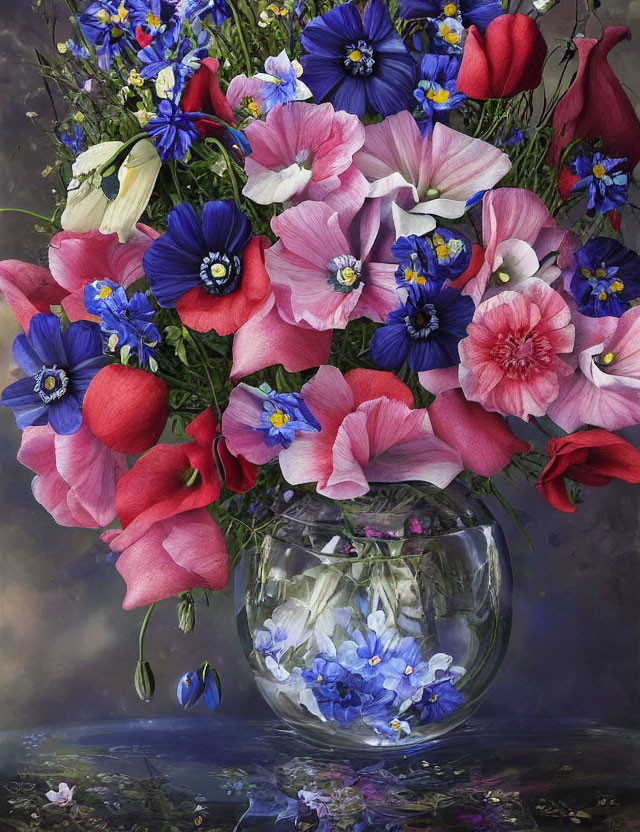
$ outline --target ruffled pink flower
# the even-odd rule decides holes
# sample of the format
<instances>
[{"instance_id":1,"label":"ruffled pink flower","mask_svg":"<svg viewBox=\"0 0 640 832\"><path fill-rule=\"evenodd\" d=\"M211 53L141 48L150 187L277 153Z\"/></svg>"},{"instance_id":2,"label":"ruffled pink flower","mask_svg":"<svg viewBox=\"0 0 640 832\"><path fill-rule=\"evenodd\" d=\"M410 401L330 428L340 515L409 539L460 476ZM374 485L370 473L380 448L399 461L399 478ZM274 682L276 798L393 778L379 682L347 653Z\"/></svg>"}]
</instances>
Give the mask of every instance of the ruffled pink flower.
<instances>
[{"instance_id":1,"label":"ruffled pink flower","mask_svg":"<svg viewBox=\"0 0 640 832\"><path fill-rule=\"evenodd\" d=\"M49 425L26 428L23 432L21 446L17 456L18 460L37 474L31 485L34 497L53 517L59 525L75 527L96 528L108 525L115 517L115 501L116 483L128 469L125 455L110 450L95 437L85 424L76 433L68 435L56 434Z\"/></svg>"},{"instance_id":2,"label":"ruffled pink flower","mask_svg":"<svg viewBox=\"0 0 640 832\"><path fill-rule=\"evenodd\" d=\"M394 219L398 235L426 233L436 225L431 214L448 218L462 217L465 212L467 201L480 191L491 188L510 171L511 163L507 155L494 146L456 131L441 123L436 123L430 136L423 137L415 120L407 110L385 118L381 123L365 127L365 145L355 156L356 164L371 184L369 197L387 197L393 200Z\"/></svg>"},{"instance_id":3,"label":"ruffled pink flower","mask_svg":"<svg viewBox=\"0 0 640 832\"><path fill-rule=\"evenodd\" d=\"M443 488L463 469L459 453L434 435L427 409L412 409L413 398L408 388L391 373L365 370L350 371L345 377L336 367L325 365L319 369L315 377L301 389L307 405L321 424L320 433L300 433L290 447L280 453L279 462L285 479L293 485L316 481L318 492L334 499L350 499L367 493L371 482L426 481Z\"/></svg>"},{"instance_id":4,"label":"ruffled pink flower","mask_svg":"<svg viewBox=\"0 0 640 832\"><path fill-rule=\"evenodd\" d=\"M127 590L123 605L123 609L131 609L168 598L178 593L201 587L217 590L224 588L228 578L228 556L224 536L205 508L185 512L155 523L146 529L137 523L122 531L116 529L103 532L102 539L119 556L115 567L126 582Z\"/></svg>"},{"instance_id":5,"label":"ruffled pink flower","mask_svg":"<svg viewBox=\"0 0 640 832\"><path fill-rule=\"evenodd\" d=\"M272 293L266 303L235 333L233 341L233 361L230 376L232 382L271 366L282 364L287 371L293 373L320 366L328 360L331 348L332 330L319 331L302 328L288 323L282 319L275 304L275 298Z\"/></svg>"},{"instance_id":6,"label":"ruffled pink flower","mask_svg":"<svg viewBox=\"0 0 640 832\"><path fill-rule=\"evenodd\" d=\"M614 430L640 423L640 307L632 307L619 318L613 317L591 318L575 312L577 370L562 381L558 398L549 406L548 415L564 430L571 433L584 424Z\"/></svg>"},{"instance_id":7,"label":"ruffled pink flower","mask_svg":"<svg viewBox=\"0 0 640 832\"><path fill-rule=\"evenodd\" d=\"M571 367L558 356L572 353L575 335L569 308L561 295L540 279L532 278L519 286L517 291L504 291L477 306L467 337L459 343L460 362L459 375L462 389L467 399L478 402L487 410L526 419L530 416L543 416L559 392L561 379L572 372Z\"/></svg>"},{"instance_id":8,"label":"ruffled pink flower","mask_svg":"<svg viewBox=\"0 0 640 832\"><path fill-rule=\"evenodd\" d=\"M483 265L477 275L467 282L462 289L463 294L470 295L477 305L488 288L493 293L506 289L511 289L531 277L536 276L548 283L554 282L571 263L573 233L559 227L541 199L529 190L517 188L500 188L486 193L483 199L482 222L483 244L485 248ZM546 259L554 251L560 251L557 266L554 258Z\"/></svg>"},{"instance_id":9,"label":"ruffled pink flower","mask_svg":"<svg viewBox=\"0 0 640 832\"><path fill-rule=\"evenodd\" d=\"M380 228L380 201L368 201L353 222L350 214L339 214L323 203L307 201L286 211L272 220L272 228L280 238L265 254L267 268L280 315L287 322L318 330L344 329L350 320L364 316L380 323L397 304L394 275L397 265L393 263L389 247L375 246ZM383 263L373 257L386 257Z\"/></svg>"},{"instance_id":10,"label":"ruffled pink flower","mask_svg":"<svg viewBox=\"0 0 640 832\"><path fill-rule=\"evenodd\" d=\"M335 111L330 103L319 105L301 102L293 102L285 105L279 104L268 113L265 121L255 120L244 130L253 150L245 161L245 169L248 179L242 193L260 205L292 201L296 204L305 200L321 201L338 211L351 210L354 214L367 196L368 184L353 162L353 156L364 144L364 127L357 117L343 111Z\"/></svg>"}]
</instances>

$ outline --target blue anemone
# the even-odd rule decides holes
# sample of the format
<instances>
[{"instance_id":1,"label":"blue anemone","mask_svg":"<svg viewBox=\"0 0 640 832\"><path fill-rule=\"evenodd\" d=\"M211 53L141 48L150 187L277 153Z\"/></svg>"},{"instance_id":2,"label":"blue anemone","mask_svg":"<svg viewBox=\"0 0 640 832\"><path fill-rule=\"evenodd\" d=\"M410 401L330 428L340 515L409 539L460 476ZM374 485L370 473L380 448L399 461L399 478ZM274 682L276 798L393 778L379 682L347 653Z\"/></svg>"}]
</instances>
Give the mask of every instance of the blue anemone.
<instances>
[{"instance_id":1,"label":"blue anemone","mask_svg":"<svg viewBox=\"0 0 640 832\"><path fill-rule=\"evenodd\" d=\"M344 3L311 20L303 30L300 41L307 53L301 59L304 70L304 80L318 102L330 100L336 109L353 113L361 117L368 113L387 116L410 108L415 76L415 63L395 29L384 0L370 0L362 16L354 3Z\"/></svg>"},{"instance_id":2,"label":"blue anemone","mask_svg":"<svg viewBox=\"0 0 640 832\"><path fill-rule=\"evenodd\" d=\"M461 106L466 101L466 96L457 90L456 81L460 66L460 59L452 55L445 55L425 54L422 59L420 67L420 79L413 94L419 105L413 112L417 120L423 135L429 135L435 122L448 122L449 112Z\"/></svg>"},{"instance_id":3,"label":"blue anemone","mask_svg":"<svg viewBox=\"0 0 640 832\"><path fill-rule=\"evenodd\" d=\"M295 437L297 431L305 431L318 432L322 429L320 424L310 411L301 395L294 393L286 393L280 394L271 389L263 401L260 425L256 428L263 433L265 443L270 447L280 445L285 449L289 447Z\"/></svg>"},{"instance_id":4,"label":"blue anemone","mask_svg":"<svg viewBox=\"0 0 640 832\"><path fill-rule=\"evenodd\" d=\"M455 289L433 285L422 286L413 283L399 292L406 297L398 308L389 314L384 325L374 332L370 347L372 358L377 365L385 369L396 370L406 361L413 372L417 372L454 366L459 363L458 344L465 335L474 313L474 305L472 300Z\"/></svg>"},{"instance_id":5,"label":"blue anemone","mask_svg":"<svg viewBox=\"0 0 640 832\"><path fill-rule=\"evenodd\" d=\"M599 151L592 154L586 153L579 153L573 163L573 170L580 179L572 186L572 192L587 190L587 208L590 213L596 212L605 213L625 204L627 200L628 186L628 175L619 169L628 159L607 157Z\"/></svg>"},{"instance_id":6,"label":"blue anemone","mask_svg":"<svg viewBox=\"0 0 640 832\"><path fill-rule=\"evenodd\" d=\"M111 360L105 355L99 326L94 322L81 321L72 323L62 332L59 318L52 314L42 313L32 316L28 335L19 334L13 342L13 358L27 376L8 386L2 393L1 404L14 410L17 425L21 430L28 426L49 424L57 434L74 434L82 424L81 408L85 393L92 379Z\"/></svg>"},{"instance_id":7,"label":"blue anemone","mask_svg":"<svg viewBox=\"0 0 640 832\"><path fill-rule=\"evenodd\" d=\"M183 112L177 103L164 99L159 102L156 116L150 119L146 128L150 135L156 139L156 145L162 160L166 162L171 158L184 159L191 146L199 137L198 131L193 122L199 118L197 114Z\"/></svg>"},{"instance_id":8,"label":"blue anemone","mask_svg":"<svg viewBox=\"0 0 640 832\"><path fill-rule=\"evenodd\" d=\"M570 290L577 302L579 312L590 317L614 316L619 317L631 306L632 302L640 297L640 256L616 240L604 237L598 237L589 241L576 252L577 268L571 280Z\"/></svg>"},{"instance_id":9,"label":"blue anemone","mask_svg":"<svg viewBox=\"0 0 640 832\"><path fill-rule=\"evenodd\" d=\"M419 712L419 718L422 723L443 721L453 714L465 702L465 695L460 691L456 689L450 680L443 679L425 687L420 702L416 705Z\"/></svg>"},{"instance_id":10,"label":"blue anemone","mask_svg":"<svg viewBox=\"0 0 640 832\"><path fill-rule=\"evenodd\" d=\"M483 33L490 22L503 13L501 0L459 0L455 2L448 0L398 0L398 16L402 19L410 20L415 19L458 18L466 29L473 24Z\"/></svg>"}]
</instances>

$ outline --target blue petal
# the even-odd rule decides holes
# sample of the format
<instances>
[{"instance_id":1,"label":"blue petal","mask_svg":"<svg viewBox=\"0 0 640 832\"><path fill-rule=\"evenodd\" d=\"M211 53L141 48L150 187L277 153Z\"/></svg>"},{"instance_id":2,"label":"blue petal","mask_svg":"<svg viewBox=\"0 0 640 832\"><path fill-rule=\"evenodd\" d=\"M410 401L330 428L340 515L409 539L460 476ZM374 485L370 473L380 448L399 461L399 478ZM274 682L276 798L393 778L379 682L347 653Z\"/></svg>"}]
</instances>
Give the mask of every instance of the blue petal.
<instances>
[{"instance_id":1,"label":"blue petal","mask_svg":"<svg viewBox=\"0 0 640 832\"><path fill-rule=\"evenodd\" d=\"M313 93L314 99L318 102L326 100L341 83L345 77L345 72L333 58L329 59L323 56L313 54L301 56L301 61L305 83Z\"/></svg>"},{"instance_id":2,"label":"blue petal","mask_svg":"<svg viewBox=\"0 0 640 832\"><path fill-rule=\"evenodd\" d=\"M194 207L185 202L174 207L169 213L167 233L179 249L189 253L201 260L208 253L200 221Z\"/></svg>"},{"instance_id":3,"label":"blue petal","mask_svg":"<svg viewBox=\"0 0 640 832\"><path fill-rule=\"evenodd\" d=\"M49 406L48 421L55 432L62 435L67 435L75 433L80 427L82 423L81 408L73 395L65 395L61 398Z\"/></svg>"},{"instance_id":4,"label":"blue petal","mask_svg":"<svg viewBox=\"0 0 640 832\"><path fill-rule=\"evenodd\" d=\"M1 401L3 406L11 408L14 412L17 426L21 429L36 424L46 422L47 405L43 403L40 397L34 390L34 382L32 378L22 378L11 384L2 392ZM44 416L44 421L39 421Z\"/></svg>"},{"instance_id":5,"label":"blue petal","mask_svg":"<svg viewBox=\"0 0 640 832\"><path fill-rule=\"evenodd\" d=\"M336 110L342 110L360 117L363 117L367 111L367 81L372 80L345 75L341 83L334 92L332 96L332 101L333 105Z\"/></svg>"},{"instance_id":6,"label":"blue petal","mask_svg":"<svg viewBox=\"0 0 640 832\"><path fill-rule=\"evenodd\" d=\"M34 376L39 372L43 365L43 363L33 349L27 337L23 334L19 334L15 339L13 343L12 352L13 359L21 368L26 375L30 376Z\"/></svg>"},{"instance_id":7,"label":"blue petal","mask_svg":"<svg viewBox=\"0 0 640 832\"><path fill-rule=\"evenodd\" d=\"M35 352L42 361L42 363L50 366L54 364L63 367L67 367L67 357L63 343L59 319L55 315L47 313L41 313L33 316L29 326L29 340Z\"/></svg>"},{"instance_id":8,"label":"blue petal","mask_svg":"<svg viewBox=\"0 0 640 832\"><path fill-rule=\"evenodd\" d=\"M372 337L370 349L373 360L376 365L384 368L393 370L399 368L406 359L409 351L409 337L403 324L393 324L378 328Z\"/></svg>"},{"instance_id":9,"label":"blue petal","mask_svg":"<svg viewBox=\"0 0 640 832\"><path fill-rule=\"evenodd\" d=\"M68 366L71 370L88 359L104 354L103 343L99 325L93 322L83 321L78 321L70 324L63 334L63 341L68 360Z\"/></svg>"},{"instance_id":10,"label":"blue petal","mask_svg":"<svg viewBox=\"0 0 640 832\"><path fill-rule=\"evenodd\" d=\"M233 201L229 200L208 201L203 208L202 225L208 252L217 252L240 255L250 240L252 235L251 225L245 214L239 210Z\"/></svg>"},{"instance_id":11,"label":"blue petal","mask_svg":"<svg viewBox=\"0 0 640 832\"><path fill-rule=\"evenodd\" d=\"M175 302L187 292L200 284L200 267L203 254L196 258L191 254L185 254L165 235L155 241L144 255L143 264L153 294L160 306L168 308L175 306Z\"/></svg>"}]
</instances>

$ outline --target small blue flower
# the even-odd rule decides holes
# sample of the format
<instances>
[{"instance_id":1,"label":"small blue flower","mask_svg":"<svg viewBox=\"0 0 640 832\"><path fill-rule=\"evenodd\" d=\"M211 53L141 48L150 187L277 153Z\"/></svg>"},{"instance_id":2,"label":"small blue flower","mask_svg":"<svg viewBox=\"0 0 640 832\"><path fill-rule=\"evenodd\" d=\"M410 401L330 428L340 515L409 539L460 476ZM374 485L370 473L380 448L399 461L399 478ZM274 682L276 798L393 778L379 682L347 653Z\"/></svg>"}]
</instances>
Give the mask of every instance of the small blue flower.
<instances>
[{"instance_id":1,"label":"small blue flower","mask_svg":"<svg viewBox=\"0 0 640 832\"><path fill-rule=\"evenodd\" d=\"M260 424L257 429L263 433L265 442L270 448L280 444L284 449L288 448L295 437L297 431L319 432L321 428L320 424L310 411L301 395L294 393L288 393L280 394L270 388L262 405L263 411Z\"/></svg>"},{"instance_id":2,"label":"small blue flower","mask_svg":"<svg viewBox=\"0 0 640 832\"><path fill-rule=\"evenodd\" d=\"M522 129L514 126L509 131L501 132L496 138L494 142L495 146L500 147L516 146L523 143L525 140L525 135Z\"/></svg>"},{"instance_id":3,"label":"small blue flower","mask_svg":"<svg viewBox=\"0 0 640 832\"><path fill-rule=\"evenodd\" d=\"M99 65L101 69L106 70L110 68L114 56L122 53L126 48L131 46L133 39L130 23L130 13L126 4L117 0L96 0L88 5L78 18L78 22L82 32L87 41L95 47Z\"/></svg>"},{"instance_id":4,"label":"small blue flower","mask_svg":"<svg viewBox=\"0 0 640 832\"><path fill-rule=\"evenodd\" d=\"M195 705L202 695L204 691L204 683L198 669L184 674L180 680L177 687L177 698L180 705L186 709Z\"/></svg>"},{"instance_id":5,"label":"small blue flower","mask_svg":"<svg viewBox=\"0 0 640 832\"><path fill-rule=\"evenodd\" d=\"M432 51L437 54L462 55L466 31L460 19L453 17L446 17L442 19L431 20L428 27L428 31L432 39Z\"/></svg>"},{"instance_id":6,"label":"small blue flower","mask_svg":"<svg viewBox=\"0 0 640 832\"><path fill-rule=\"evenodd\" d=\"M417 705L420 721L423 723L443 721L457 711L465 701L465 696L461 691L457 690L449 679L443 679L425 687L420 701Z\"/></svg>"},{"instance_id":7,"label":"small blue flower","mask_svg":"<svg viewBox=\"0 0 640 832\"><path fill-rule=\"evenodd\" d=\"M351 639L344 641L340 646L338 653L338 659L341 665L347 670L359 675L365 679L370 679L380 675L380 667L390 655L390 648L395 635L394 630L387 626L385 612L379 611L369 615L367 619L367 628L364 633L359 629L354 629L351 633Z\"/></svg>"},{"instance_id":8,"label":"small blue flower","mask_svg":"<svg viewBox=\"0 0 640 832\"><path fill-rule=\"evenodd\" d=\"M413 284L398 293L404 297L398 308L389 314L384 325L374 332L370 347L372 358L377 365L385 369L398 369L406 360L413 373L455 366L459 363L458 344L465 335L474 313L475 308L472 300L455 289L431 285L421 286Z\"/></svg>"},{"instance_id":9,"label":"small blue flower","mask_svg":"<svg viewBox=\"0 0 640 832\"><path fill-rule=\"evenodd\" d=\"M423 286L441 286L446 279L454 280L466 270L470 263L472 248L466 235L439 227L421 237L414 235L399 238L393 245L391 250L393 257L400 263L395 275L398 288L413 284Z\"/></svg>"},{"instance_id":10,"label":"small blue flower","mask_svg":"<svg viewBox=\"0 0 640 832\"><path fill-rule=\"evenodd\" d=\"M89 57L89 53L86 47L78 44L72 39L68 39L63 45L67 53L70 53L73 57L81 59L86 59Z\"/></svg>"},{"instance_id":11,"label":"small blue flower","mask_svg":"<svg viewBox=\"0 0 640 832\"><path fill-rule=\"evenodd\" d=\"M334 684L341 680L345 675L345 670L339 663L332 659L319 655L314 660L311 669L302 670L302 677L308 687L324 684Z\"/></svg>"},{"instance_id":12,"label":"small blue flower","mask_svg":"<svg viewBox=\"0 0 640 832\"><path fill-rule=\"evenodd\" d=\"M579 178L572 188L572 192L587 190L587 208L589 212L605 213L625 204L627 200L628 190L628 175L619 169L628 159L608 157L599 151L592 154L579 153L572 165L574 171Z\"/></svg>"},{"instance_id":13,"label":"small blue flower","mask_svg":"<svg viewBox=\"0 0 640 832\"><path fill-rule=\"evenodd\" d=\"M17 425L21 430L29 426L50 424L56 433L64 435L75 433L82 424L81 408L85 393L92 379L110 360L104 353L102 338L97 324L85 321L73 322L62 332L59 318L53 314L41 313L33 316L30 322L28 335L18 334L13 343L13 358L27 376L8 386L2 393L1 404L14 410Z\"/></svg>"},{"instance_id":14,"label":"small blue flower","mask_svg":"<svg viewBox=\"0 0 640 832\"><path fill-rule=\"evenodd\" d=\"M617 241L606 237L598 237L588 242L576 252L577 268L571 280L570 290L577 302L579 312L590 317L600 317L607 316L620 317L640 295L640 256Z\"/></svg>"},{"instance_id":15,"label":"small blue flower","mask_svg":"<svg viewBox=\"0 0 640 832\"><path fill-rule=\"evenodd\" d=\"M434 679L434 674L428 661L423 660L419 644L411 637L404 637L400 641L385 664L381 668L385 688L394 692L401 702L413 698L426 684Z\"/></svg>"},{"instance_id":16,"label":"small blue flower","mask_svg":"<svg viewBox=\"0 0 640 832\"><path fill-rule=\"evenodd\" d=\"M84 150L84 135L82 129L79 125L76 125L73 133L65 133L60 137L62 142L77 156Z\"/></svg>"},{"instance_id":17,"label":"small blue flower","mask_svg":"<svg viewBox=\"0 0 640 832\"><path fill-rule=\"evenodd\" d=\"M306 85L299 81L295 68L284 49L278 56L270 56L265 62L265 72L255 75L265 82L260 94L264 103L267 113L278 104L284 104L312 96Z\"/></svg>"},{"instance_id":18,"label":"small blue flower","mask_svg":"<svg viewBox=\"0 0 640 832\"><path fill-rule=\"evenodd\" d=\"M168 30L138 52L138 57L143 66L139 74L146 79L155 79L162 70L170 67L174 75L175 83L173 94L174 100L182 91L187 81L198 69L202 59L208 56L208 45L210 36L207 30L203 30L199 35L195 44L189 36L176 41L179 30L175 27Z\"/></svg>"},{"instance_id":19,"label":"small blue flower","mask_svg":"<svg viewBox=\"0 0 640 832\"><path fill-rule=\"evenodd\" d=\"M420 78L418 85L413 94L419 105L414 113L423 135L429 135L435 122L448 122L449 112L460 107L466 100L466 96L457 89L456 81L460 66L460 60L457 56L426 54L422 59L420 66Z\"/></svg>"},{"instance_id":20,"label":"small blue flower","mask_svg":"<svg viewBox=\"0 0 640 832\"><path fill-rule=\"evenodd\" d=\"M139 26L148 34L154 36L165 31L168 27L181 25L180 9L177 0L127 0L131 11L131 24L134 28Z\"/></svg>"},{"instance_id":21,"label":"small blue flower","mask_svg":"<svg viewBox=\"0 0 640 832\"><path fill-rule=\"evenodd\" d=\"M500 0L461 0L454 2L450 0L398 0L398 14L400 18L405 20L447 18L458 18L466 29L473 24L483 33L490 22L504 12Z\"/></svg>"},{"instance_id":22,"label":"small blue flower","mask_svg":"<svg viewBox=\"0 0 640 832\"><path fill-rule=\"evenodd\" d=\"M286 644L288 637L286 632L280 627L275 625L270 618L265 623L265 628L259 631L255 634L254 643L255 650L264 657L273 657L278 663L285 651Z\"/></svg>"},{"instance_id":23,"label":"small blue flower","mask_svg":"<svg viewBox=\"0 0 640 832\"><path fill-rule=\"evenodd\" d=\"M219 675L209 662L204 662L197 670L189 671L182 676L178 684L176 693L179 704L186 709L191 708L202 698L206 706L211 710L217 710L221 702L222 696L222 690Z\"/></svg>"},{"instance_id":24,"label":"small blue flower","mask_svg":"<svg viewBox=\"0 0 640 832\"><path fill-rule=\"evenodd\" d=\"M305 82L311 90L317 102L330 101L336 109L353 113L361 117L367 113L385 116L410 108L415 75L415 63L395 29L384 0L370 0L362 16L357 6L352 3L344 3L311 20L302 31L301 42L307 54L301 58Z\"/></svg>"},{"instance_id":25,"label":"small blue flower","mask_svg":"<svg viewBox=\"0 0 640 832\"><path fill-rule=\"evenodd\" d=\"M194 142L198 139L199 135L194 123L199 114L187 113L183 112L177 103L164 99L159 102L156 116L149 120L146 129L155 140L161 159L165 162L172 158L183 160Z\"/></svg>"}]
</instances>

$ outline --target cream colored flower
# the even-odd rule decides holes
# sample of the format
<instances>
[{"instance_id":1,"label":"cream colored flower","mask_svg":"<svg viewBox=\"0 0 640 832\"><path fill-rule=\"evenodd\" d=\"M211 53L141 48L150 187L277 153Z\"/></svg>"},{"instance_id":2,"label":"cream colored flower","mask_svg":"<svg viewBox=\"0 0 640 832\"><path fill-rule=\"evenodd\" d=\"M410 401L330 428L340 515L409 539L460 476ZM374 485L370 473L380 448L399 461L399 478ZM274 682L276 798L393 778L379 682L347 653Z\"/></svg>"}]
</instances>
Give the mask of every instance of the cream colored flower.
<instances>
[{"instance_id":1,"label":"cream colored flower","mask_svg":"<svg viewBox=\"0 0 640 832\"><path fill-rule=\"evenodd\" d=\"M149 201L161 166L161 160L152 142L143 138L135 144L117 171L105 171L99 170L125 145L121 142L105 142L95 145L79 155L72 168L73 178L68 185L67 204L61 218L62 229L77 232L85 232L98 229L105 234L116 232L121 243L127 241Z\"/></svg>"}]
</instances>

